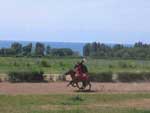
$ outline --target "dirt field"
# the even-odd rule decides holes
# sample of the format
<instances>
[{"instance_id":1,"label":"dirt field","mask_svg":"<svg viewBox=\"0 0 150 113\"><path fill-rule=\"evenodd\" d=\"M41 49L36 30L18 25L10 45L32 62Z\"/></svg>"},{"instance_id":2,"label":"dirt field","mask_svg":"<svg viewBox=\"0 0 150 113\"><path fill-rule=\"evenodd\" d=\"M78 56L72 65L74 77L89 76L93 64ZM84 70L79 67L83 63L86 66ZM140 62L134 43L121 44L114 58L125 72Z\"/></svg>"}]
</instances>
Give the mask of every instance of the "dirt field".
<instances>
[{"instance_id":1,"label":"dirt field","mask_svg":"<svg viewBox=\"0 0 150 113\"><path fill-rule=\"evenodd\" d=\"M3 82L5 83L0 83L0 94L8 94L12 95L21 94L66 94L79 93L79 90L78 92L77 88L67 87L66 88L67 82L63 82L45 83L11 83ZM92 83L92 91L88 93L132 93L141 92L145 93L146 92L150 93L150 83Z\"/></svg>"}]
</instances>

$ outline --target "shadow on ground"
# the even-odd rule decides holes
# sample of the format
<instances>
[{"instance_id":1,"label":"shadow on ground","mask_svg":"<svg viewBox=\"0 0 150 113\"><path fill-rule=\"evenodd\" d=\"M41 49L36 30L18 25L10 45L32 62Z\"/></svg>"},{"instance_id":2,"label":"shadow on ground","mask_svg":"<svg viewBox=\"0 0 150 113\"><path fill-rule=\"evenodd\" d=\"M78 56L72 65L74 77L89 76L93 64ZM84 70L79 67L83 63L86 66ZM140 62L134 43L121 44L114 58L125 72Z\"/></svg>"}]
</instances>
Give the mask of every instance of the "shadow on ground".
<instances>
[{"instance_id":1,"label":"shadow on ground","mask_svg":"<svg viewBox=\"0 0 150 113\"><path fill-rule=\"evenodd\" d=\"M99 91L93 90L76 90L73 92L76 92L81 93L79 92L83 93L81 92L88 93L94 93Z\"/></svg>"}]
</instances>

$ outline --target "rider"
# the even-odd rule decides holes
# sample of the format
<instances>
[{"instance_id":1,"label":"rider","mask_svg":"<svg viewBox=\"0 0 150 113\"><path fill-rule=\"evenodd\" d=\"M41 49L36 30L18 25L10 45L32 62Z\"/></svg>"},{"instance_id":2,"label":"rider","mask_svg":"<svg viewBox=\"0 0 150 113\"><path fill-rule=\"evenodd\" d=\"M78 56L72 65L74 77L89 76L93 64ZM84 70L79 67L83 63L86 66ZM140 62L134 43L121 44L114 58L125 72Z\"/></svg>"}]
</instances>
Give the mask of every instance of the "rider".
<instances>
[{"instance_id":1,"label":"rider","mask_svg":"<svg viewBox=\"0 0 150 113\"><path fill-rule=\"evenodd\" d=\"M86 63L86 59L82 59L82 61L81 62L77 62L77 63L74 68L75 68L77 79L82 80L83 80L83 81L88 79L88 70L85 64L84 66L85 61Z\"/></svg>"}]
</instances>

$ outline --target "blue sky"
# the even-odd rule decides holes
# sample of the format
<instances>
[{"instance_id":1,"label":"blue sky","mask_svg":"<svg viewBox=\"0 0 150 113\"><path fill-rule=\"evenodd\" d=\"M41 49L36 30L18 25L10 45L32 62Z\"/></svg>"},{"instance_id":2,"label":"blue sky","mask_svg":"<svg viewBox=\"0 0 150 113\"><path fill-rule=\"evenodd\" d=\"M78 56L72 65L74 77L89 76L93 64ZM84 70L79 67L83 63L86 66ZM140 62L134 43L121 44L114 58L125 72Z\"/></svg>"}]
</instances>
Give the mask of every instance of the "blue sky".
<instances>
[{"instance_id":1,"label":"blue sky","mask_svg":"<svg viewBox=\"0 0 150 113\"><path fill-rule=\"evenodd\" d=\"M37 41L70 42L90 42L97 41L107 43L132 43L140 41L150 43L150 0L0 0L0 40L20 40Z\"/></svg>"}]
</instances>

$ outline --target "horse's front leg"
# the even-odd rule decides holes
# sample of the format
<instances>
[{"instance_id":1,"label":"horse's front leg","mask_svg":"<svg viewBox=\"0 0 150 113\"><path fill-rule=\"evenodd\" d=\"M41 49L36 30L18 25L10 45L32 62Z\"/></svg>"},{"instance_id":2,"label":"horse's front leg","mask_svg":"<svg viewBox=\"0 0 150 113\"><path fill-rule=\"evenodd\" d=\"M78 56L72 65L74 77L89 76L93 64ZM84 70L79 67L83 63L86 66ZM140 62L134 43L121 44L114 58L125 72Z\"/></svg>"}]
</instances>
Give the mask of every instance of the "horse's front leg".
<instances>
[{"instance_id":1,"label":"horse's front leg","mask_svg":"<svg viewBox=\"0 0 150 113\"><path fill-rule=\"evenodd\" d=\"M77 82L73 82L72 85L73 87L77 87Z\"/></svg>"},{"instance_id":2,"label":"horse's front leg","mask_svg":"<svg viewBox=\"0 0 150 113\"><path fill-rule=\"evenodd\" d=\"M68 87L71 85L70 82L67 84L67 88Z\"/></svg>"},{"instance_id":3,"label":"horse's front leg","mask_svg":"<svg viewBox=\"0 0 150 113\"><path fill-rule=\"evenodd\" d=\"M68 88L71 84L72 87L77 87L77 82L74 81L70 81L68 85L67 86Z\"/></svg>"},{"instance_id":4,"label":"horse's front leg","mask_svg":"<svg viewBox=\"0 0 150 113\"><path fill-rule=\"evenodd\" d=\"M68 87L73 84L73 81L71 81L67 84L67 88Z\"/></svg>"}]
</instances>

